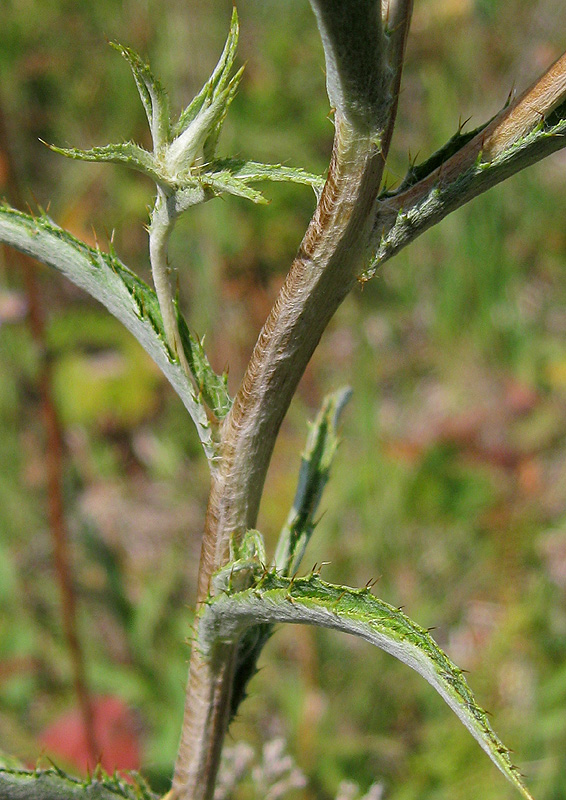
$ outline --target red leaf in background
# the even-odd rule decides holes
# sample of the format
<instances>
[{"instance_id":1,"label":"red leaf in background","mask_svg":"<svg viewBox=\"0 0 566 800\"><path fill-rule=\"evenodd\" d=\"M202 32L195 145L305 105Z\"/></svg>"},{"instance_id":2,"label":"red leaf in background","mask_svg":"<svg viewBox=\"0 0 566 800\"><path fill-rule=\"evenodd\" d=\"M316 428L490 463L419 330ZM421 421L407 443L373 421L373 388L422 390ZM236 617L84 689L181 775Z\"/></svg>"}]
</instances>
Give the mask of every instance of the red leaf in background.
<instances>
[{"instance_id":1,"label":"red leaf in background","mask_svg":"<svg viewBox=\"0 0 566 800\"><path fill-rule=\"evenodd\" d=\"M140 748L137 723L134 715L122 700L116 697L106 696L92 699L92 708L94 720L94 734L98 750L98 762L106 772L111 774L116 770L137 770L140 766ZM65 713L43 731L39 738L44 750L57 764L63 762L84 772L93 771L96 766L89 757L87 742L82 717L77 708Z\"/></svg>"}]
</instances>

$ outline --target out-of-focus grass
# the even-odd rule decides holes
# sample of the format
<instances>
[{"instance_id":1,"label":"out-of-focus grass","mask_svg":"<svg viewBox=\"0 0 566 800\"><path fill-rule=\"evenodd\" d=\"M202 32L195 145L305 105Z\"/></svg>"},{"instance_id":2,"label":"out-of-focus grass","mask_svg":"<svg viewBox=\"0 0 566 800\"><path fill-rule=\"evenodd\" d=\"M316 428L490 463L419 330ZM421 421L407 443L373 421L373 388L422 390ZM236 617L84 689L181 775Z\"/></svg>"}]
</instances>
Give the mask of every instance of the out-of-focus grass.
<instances>
[{"instance_id":1,"label":"out-of-focus grass","mask_svg":"<svg viewBox=\"0 0 566 800\"><path fill-rule=\"evenodd\" d=\"M437 639L469 675L480 701L496 714L494 725L514 749L537 799L565 798L566 640L566 357L564 192L566 161L559 155L462 209L417 242L343 305L316 353L283 429L269 476L260 524L272 546L293 494L306 424L325 391L349 382L354 389L321 521L305 566L327 560L326 577L356 585L381 575L375 591L425 625L437 625ZM182 710L183 687L200 527L206 499L206 472L181 405L111 322L76 290L42 269L58 395L68 448L66 499L73 540L89 678L96 693L117 693L139 709L148 772L156 787L164 787L174 758ZM37 136L60 145L90 146L128 138L148 142L141 107L126 65L104 45L107 36L147 53L180 107L208 76L223 43L232 3L141 0L71 3L30 1L2 6L1 95L26 198L49 206L52 216L80 237L105 243L115 227L114 243L123 261L147 275L145 216L152 187L116 168L68 163L38 145ZM425 683L388 657L358 642L302 627L276 633L232 732L255 742L282 731L311 784L304 797L329 798L340 780L384 781L388 800L512 797L486 757ZM0 329L0 748L34 759L37 732L72 701L69 661L63 642L44 508L44 470L35 378L36 354L23 322L10 322ZM519 88L559 54L561 13L555 2L432 0L417 4L389 180L400 180L410 157L425 158L471 116L471 126L497 111L515 81ZM188 316L219 369L228 364L233 389L314 205L307 189L273 186L270 207L257 209L234 200L215 200L179 225L171 252ZM307 1L240 0L241 58L248 66L221 143L221 152L325 170L333 131L325 97L322 53ZM0 265L2 285L20 291L21 283L7 256ZM86 403L80 370L102 373ZM73 345L73 319L82 321ZM127 376L140 367L136 384Z\"/></svg>"}]
</instances>

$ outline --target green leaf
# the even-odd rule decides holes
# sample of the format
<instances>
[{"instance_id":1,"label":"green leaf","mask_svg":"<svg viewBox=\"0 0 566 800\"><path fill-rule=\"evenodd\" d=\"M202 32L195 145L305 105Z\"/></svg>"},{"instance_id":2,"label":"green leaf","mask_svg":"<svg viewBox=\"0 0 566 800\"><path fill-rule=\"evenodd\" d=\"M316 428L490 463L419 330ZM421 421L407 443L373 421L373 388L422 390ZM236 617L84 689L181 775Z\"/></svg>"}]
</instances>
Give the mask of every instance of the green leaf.
<instances>
[{"instance_id":1,"label":"green leaf","mask_svg":"<svg viewBox=\"0 0 566 800\"><path fill-rule=\"evenodd\" d=\"M215 115L213 124L210 127L210 131L203 145L203 158L206 163L213 159L215 154L219 136L229 108L235 96L245 68L241 67L235 74L226 88L217 97L214 104L218 104L219 110ZM211 107L213 109L214 103Z\"/></svg>"},{"instance_id":2,"label":"green leaf","mask_svg":"<svg viewBox=\"0 0 566 800\"><path fill-rule=\"evenodd\" d=\"M338 444L337 425L341 412L351 395L350 388L343 388L325 397L320 411L310 431L302 458L298 483L293 505L279 537L274 560L275 569L284 575L293 575L297 571L315 526L315 517L323 491L329 477L330 467Z\"/></svg>"},{"instance_id":3,"label":"green leaf","mask_svg":"<svg viewBox=\"0 0 566 800\"><path fill-rule=\"evenodd\" d=\"M195 424L203 447L210 461L216 459L216 451L205 407L195 395L190 381L181 365L172 355L167 345L157 298L153 290L132 272L112 253L105 253L87 245L60 228L46 216L33 217L6 206L0 206L0 241L12 246L43 263L60 271L74 283L100 302L130 330L159 367L179 395Z\"/></svg>"},{"instance_id":4,"label":"green leaf","mask_svg":"<svg viewBox=\"0 0 566 800\"><path fill-rule=\"evenodd\" d=\"M156 795L151 792L143 779L134 773L129 773L130 784L116 775L110 777L98 769L94 776L81 780L68 776L61 769L36 770L10 769L0 767L0 797L4 800L158 800Z\"/></svg>"},{"instance_id":5,"label":"green leaf","mask_svg":"<svg viewBox=\"0 0 566 800\"><path fill-rule=\"evenodd\" d=\"M177 318L179 331L185 354L188 363L196 384L204 400L219 420L224 418L230 410L232 403L232 399L229 394L227 386L227 374L218 375L212 368L202 346L202 342L192 336L184 318L177 307Z\"/></svg>"},{"instance_id":6,"label":"green leaf","mask_svg":"<svg viewBox=\"0 0 566 800\"><path fill-rule=\"evenodd\" d=\"M218 138L220 128L223 123L229 106L236 92L243 73L242 67L233 77L226 88L222 92L214 94L210 104L205 104L197 116L185 128L181 134L172 141L165 154L165 169L173 181L182 182L183 173L191 170L200 156L207 160L211 158Z\"/></svg>"},{"instance_id":7,"label":"green leaf","mask_svg":"<svg viewBox=\"0 0 566 800\"><path fill-rule=\"evenodd\" d=\"M156 167L154 156L144 149L132 142L107 145L103 147L97 147L87 150L83 150L75 148L62 148L46 143L51 150L66 157L79 160L93 162L107 162L121 164L145 174L158 184L166 186L168 185Z\"/></svg>"},{"instance_id":8,"label":"green leaf","mask_svg":"<svg viewBox=\"0 0 566 800\"><path fill-rule=\"evenodd\" d=\"M256 203L265 204L269 201L258 191L249 186L246 182L236 177L229 171L225 170L212 173L206 172L200 176L200 181L202 185L210 189L216 194L226 193L244 198Z\"/></svg>"},{"instance_id":9,"label":"green leaf","mask_svg":"<svg viewBox=\"0 0 566 800\"><path fill-rule=\"evenodd\" d=\"M215 160L206 166L207 175L229 172L233 177L245 183L261 181L292 182L311 186L317 193L321 191L325 182L325 177L312 174L302 169L277 165L263 164L246 160L226 158Z\"/></svg>"},{"instance_id":10,"label":"green leaf","mask_svg":"<svg viewBox=\"0 0 566 800\"><path fill-rule=\"evenodd\" d=\"M373 596L368 588L357 590L324 582L316 574L297 579L283 577L275 572L266 572L264 566L256 562L254 585L242 591L231 592L229 587L207 601L201 610L198 628L198 642L205 657L214 657L214 650L219 643L237 641L246 631L255 626L285 622L316 625L356 635L389 653L422 675L436 690L468 729L499 769L527 800L532 798L511 760L509 751L495 734L485 713L478 705L462 673L435 642L427 631L414 622L399 610Z\"/></svg>"},{"instance_id":11,"label":"green leaf","mask_svg":"<svg viewBox=\"0 0 566 800\"><path fill-rule=\"evenodd\" d=\"M118 43L110 43L127 61L132 71L148 120L153 140L155 153L161 151L168 143L170 139L170 109L167 95L161 83L155 78L147 64L143 62L139 55L133 50Z\"/></svg>"},{"instance_id":12,"label":"green leaf","mask_svg":"<svg viewBox=\"0 0 566 800\"><path fill-rule=\"evenodd\" d=\"M218 63L209 79L187 108L182 112L173 130L173 134L175 138L182 134L204 107L210 105L214 99L224 88L228 80L234 61L238 42L239 28L237 12L234 6L232 15L229 33L222 53Z\"/></svg>"}]
</instances>

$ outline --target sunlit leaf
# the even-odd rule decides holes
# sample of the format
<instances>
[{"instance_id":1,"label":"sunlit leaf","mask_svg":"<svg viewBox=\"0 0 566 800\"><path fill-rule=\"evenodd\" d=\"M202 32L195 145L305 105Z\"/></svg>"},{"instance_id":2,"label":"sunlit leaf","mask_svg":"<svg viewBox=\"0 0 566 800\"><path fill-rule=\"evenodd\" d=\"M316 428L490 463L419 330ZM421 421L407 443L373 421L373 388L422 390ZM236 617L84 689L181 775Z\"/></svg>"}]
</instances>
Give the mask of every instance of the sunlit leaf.
<instances>
[{"instance_id":1,"label":"sunlit leaf","mask_svg":"<svg viewBox=\"0 0 566 800\"><path fill-rule=\"evenodd\" d=\"M176 390L195 423L200 439L209 459L216 458L210 425L202 402L196 397L190 381L179 362L173 357L167 345L157 298L153 290L133 273L112 253L106 253L88 246L57 226L46 216L32 217L5 205L0 207L0 241L10 245L47 265L54 267L100 302L129 329L153 359Z\"/></svg>"},{"instance_id":2,"label":"sunlit leaf","mask_svg":"<svg viewBox=\"0 0 566 800\"><path fill-rule=\"evenodd\" d=\"M325 397L320 411L311 428L301 463L298 483L293 505L280 535L275 554L274 563L276 570L286 575L293 575L298 569L315 525L315 517L324 488L328 480L331 464L338 444L337 425L340 414L351 394L350 388L344 388Z\"/></svg>"},{"instance_id":3,"label":"sunlit leaf","mask_svg":"<svg viewBox=\"0 0 566 800\"><path fill-rule=\"evenodd\" d=\"M159 151L168 143L170 136L170 109L167 95L162 85L154 76L149 67L135 51L118 43L110 43L123 56L130 66L146 113L152 134L155 152Z\"/></svg>"},{"instance_id":4,"label":"sunlit leaf","mask_svg":"<svg viewBox=\"0 0 566 800\"><path fill-rule=\"evenodd\" d=\"M459 718L500 770L527 800L533 800L510 756L510 752L495 734L485 713L478 705L463 675L427 632L399 610L373 596L369 589L357 590L324 582L315 575L296 579L283 577L275 572L266 572L264 565L256 562L255 579L250 587L242 591L231 591L229 565L221 572L228 578L223 588L203 606L199 628L199 645L205 655L212 656L216 644L223 641L236 641L245 631L258 625L281 623L313 624L358 636L389 653L416 671L431 684ZM253 570L253 561L247 569Z\"/></svg>"}]
</instances>

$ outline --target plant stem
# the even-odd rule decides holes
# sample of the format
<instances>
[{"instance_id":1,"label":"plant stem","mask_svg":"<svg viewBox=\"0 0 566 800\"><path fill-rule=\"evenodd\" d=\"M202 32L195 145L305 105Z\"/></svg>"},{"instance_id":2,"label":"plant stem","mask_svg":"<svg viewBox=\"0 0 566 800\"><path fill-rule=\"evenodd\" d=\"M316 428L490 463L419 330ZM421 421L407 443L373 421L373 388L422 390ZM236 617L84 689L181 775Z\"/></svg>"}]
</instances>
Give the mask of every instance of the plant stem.
<instances>
[{"instance_id":1,"label":"plant stem","mask_svg":"<svg viewBox=\"0 0 566 800\"><path fill-rule=\"evenodd\" d=\"M413 0L389 0L385 13L385 28L389 33L388 62L393 74L391 93L392 97L392 103L387 126L384 133L382 145L384 161L387 157L395 124L405 55L406 45L413 12Z\"/></svg>"},{"instance_id":2,"label":"plant stem","mask_svg":"<svg viewBox=\"0 0 566 800\"><path fill-rule=\"evenodd\" d=\"M246 530L255 526L263 484L279 428L304 370L330 319L355 282L357 273L366 254L372 210L379 187L384 163L376 137L361 136L337 113L335 141L329 175L315 213L284 284L259 337L231 411L223 424L221 435L221 462L211 488L201 555L197 605L205 601L210 589L210 576L228 560L230 540L240 538ZM226 730L236 642L228 646L214 663L203 658L196 642L192 649L185 718L173 785L173 797L179 800L208 800L212 797L222 740Z\"/></svg>"},{"instance_id":3,"label":"plant stem","mask_svg":"<svg viewBox=\"0 0 566 800\"><path fill-rule=\"evenodd\" d=\"M385 197L376 203L373 239L376 256L366 276L371 277L380 266L425 231L439 222L450 213L507 178L566 146L566 54L564 54L532 85L459 150L418 182L397 194ZM561 113L561 130L559 134L536 136L532 134L558 109Z\"/></svg>"},{"instance_id":4,"label":"plant stem","mask_svg":"<svg viewBox=\"0 0 566 800\"><path fill-rule=\"evenodd\" d=\"M169 210L168 199L162 188L158 187L156 200L149 230L149 240L150 258L153 280L161 312L168 346L175 358L177 358L188 376L192 376L186 359L178 328L176 313L169 277L168 254L168 247L169 239L176 221L176 215Z\"/></svg>"}]
</instances>

